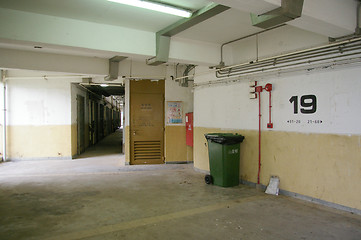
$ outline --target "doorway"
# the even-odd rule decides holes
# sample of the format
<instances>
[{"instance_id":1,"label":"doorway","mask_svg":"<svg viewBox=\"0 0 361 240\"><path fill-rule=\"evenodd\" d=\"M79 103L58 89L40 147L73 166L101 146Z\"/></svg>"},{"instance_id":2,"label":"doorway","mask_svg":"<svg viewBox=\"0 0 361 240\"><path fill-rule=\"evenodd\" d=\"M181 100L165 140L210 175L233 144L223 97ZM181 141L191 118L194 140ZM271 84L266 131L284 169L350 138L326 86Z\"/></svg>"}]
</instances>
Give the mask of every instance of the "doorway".
<instances>
[{"instance_id":1,"label":"doorway","mask_svg":"<svg viewBox=\"0 0 361 240\"><path fill-rule=\"evenodd\" d=\"M148 80L134 81L130 81L130 159L130 164L134 165L137 164L164 164L164 87L165 85L164 80L154 81Z\"/></svg>"},{"instance_id":2,"label":"doorway","mask_svg":"<svg viewBox=\"0 0 361 240\"><path fill-rule=\"evenodd\" d=\"M78 155L84 152L85 148L85 106L84 108L85 99L83 96L79 95L77 95L77 153Z\"/></svg>"}]
</instances>

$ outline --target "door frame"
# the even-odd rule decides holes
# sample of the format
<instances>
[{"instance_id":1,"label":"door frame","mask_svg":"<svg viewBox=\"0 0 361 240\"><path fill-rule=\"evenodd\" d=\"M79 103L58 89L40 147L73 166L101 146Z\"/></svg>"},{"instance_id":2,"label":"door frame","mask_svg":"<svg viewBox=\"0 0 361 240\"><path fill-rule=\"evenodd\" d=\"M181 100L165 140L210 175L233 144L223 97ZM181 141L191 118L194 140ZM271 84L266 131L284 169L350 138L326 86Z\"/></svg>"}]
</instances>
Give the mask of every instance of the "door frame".
<instances>
[{"instance_id":1,"label":"door frame","mask_svg":"<svg viewBox=\"0 0 361 240\"><path fill-rule=\"evenodd\" d=\"M85 151L85 97L81 95L78 94L76 99L77 101L77 154L79 155Z\"/></svg>"},{"instance_id":2,"label":"door frame","mask_svg":"<svg viewBox=\"0 0 361 240\"><path fill-rule=\"evenodd\" d=\"M129 94L130 92L129 101L129 154L130 152L129 159L129 163L130 165L134 164L134 153L133 138L132 131L133 133L132 118L132 109L131 107L132 99L134 95L132 97L132 93L141 94L141 93L150 94L161 94L162 96L162 151L161 149L162 155L161 157L163 165L165 162L165 80L160 80L156 82L161 82L162 86L161 87L162 91L156 90L150 88L146 88L141 90L136 90L135 91L133 82L145 81L152 82L154 81L145 79L143 80L130 80L129 83L129 89L130 87Z\"/></svg>"}]
</instances>

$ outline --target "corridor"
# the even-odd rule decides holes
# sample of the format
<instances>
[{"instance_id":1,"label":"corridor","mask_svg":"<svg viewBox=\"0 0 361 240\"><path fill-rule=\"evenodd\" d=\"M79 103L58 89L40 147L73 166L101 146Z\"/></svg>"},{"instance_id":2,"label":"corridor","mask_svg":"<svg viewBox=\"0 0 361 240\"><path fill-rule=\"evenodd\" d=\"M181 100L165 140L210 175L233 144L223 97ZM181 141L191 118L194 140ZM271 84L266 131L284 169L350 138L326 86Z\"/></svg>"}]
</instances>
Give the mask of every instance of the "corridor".
<instances>
[{"instance_id":1,"label":"corridor","mask_svg":"<svg viewBox=\"0 0 361 240\"><path fill-rule=\"evenodd\" d=\"M282 196L270 196L249 187L241 185L233 188L224 188L204 184L204 175L194 171L192 164L153 165L147 166L124 166L124 158L120 151L119 132L115 132L74 160L61 160L9 162L0 165L0 239L12 240L27 239L57 239L61 240L86 239L90 240L103 239L239 239L245 240L266 239L318 239L361 239L361 216Z\"/></svg>"}]
</instances>

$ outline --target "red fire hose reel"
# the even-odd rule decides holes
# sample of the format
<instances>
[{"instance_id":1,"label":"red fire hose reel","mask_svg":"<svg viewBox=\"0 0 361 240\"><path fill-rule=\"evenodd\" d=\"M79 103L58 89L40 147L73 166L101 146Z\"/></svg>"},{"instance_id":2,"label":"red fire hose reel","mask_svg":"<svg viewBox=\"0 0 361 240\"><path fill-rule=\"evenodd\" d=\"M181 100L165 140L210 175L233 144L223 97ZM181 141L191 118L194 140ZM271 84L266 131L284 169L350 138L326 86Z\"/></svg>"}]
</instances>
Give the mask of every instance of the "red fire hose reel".
<instances>
[{"instance_id":1,"label":"red fire hose reel","mask_svg":"<svg viewBox=\"0 0 361 240\"><path fill-rule=\"evenodd\" d=\"M271 102L271 98L272 84L268 83L266 84L264 89L269 92L269 122L267 124L267 128L273 128L273 124L271 120L271 109L272 107Z\"/></svg>"},{"instance_id":2,"label":"red fire hose reel","mask_svg":"<svg viewBox=\"0 0 361 240\"><path fill-rule=\"evenodd\" d=\"M268 83L264 86L266 87L258 86L256 84L255 88L255 92L258 93L257 95L259 99L259 102L261 97L260 94L263 90L267 90L265 91L269 92L269 122L267 124L267 128L273 128L273 125L271 117L271 107L272 109L271 100L271 92L273 88L273 85L269 83ZM258 82L254 83L257 84L257 83Z\"/></svg>"}]
</instances>

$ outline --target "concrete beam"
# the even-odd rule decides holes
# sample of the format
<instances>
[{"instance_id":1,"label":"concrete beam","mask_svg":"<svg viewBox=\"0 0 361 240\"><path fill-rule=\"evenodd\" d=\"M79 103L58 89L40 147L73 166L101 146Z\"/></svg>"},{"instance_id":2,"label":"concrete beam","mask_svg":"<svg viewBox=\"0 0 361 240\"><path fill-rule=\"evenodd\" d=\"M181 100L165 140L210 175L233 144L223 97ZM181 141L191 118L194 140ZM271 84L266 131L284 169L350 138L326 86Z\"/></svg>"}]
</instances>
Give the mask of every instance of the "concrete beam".
<instances>
[{"instance_id":1,"label":"concrete beam","mask_svg":"<svg viewBox=\"0 0 361 240\"><path fill-rule=\"evenodd\" d=\"M72 72L77 73L108 75L108 59L115 55L128 56L133 59L141 61L152 56L156 55L156 41L154 33L101 24L44 15L7 9L0 9L0 43L4 43L4 48L0 51L9 55L10 59L5 59L5 55L1 54L0 67L40 70ZM183 39L178 39L169 45L171 61L191 63L196 62L207 65L211 65L219 61L219 46L217 45ZM71 61L66 58L50 57L53 56L69 56L67 55L85 56L78 59L94 59L90 65L92 69L77 70L75 67L71 67ZM48 53L38 54L31 51L34 45L39 45L44 47L41 51L48 51ZM56 64L58 67L50 65L64 58L65 63ZM35 57L40 59L38 62L30 59ZM98 68L92 64L100 61ZM6 46L19 50L8 50ZM98 55L101 58L93 58ZM63 68L63 64L69 66ZM20 57L23 52L24 58ZM193 49L192 53L189 49Z\"/></svg>"},{"instance_id":2,"label":"concrete beam","mask_svg":"<svg viewBox=\"0 0 361 240\"><path fill-rule=\"evenodd\" d=\"M175 23L165 28L158 32L156 33L163 36L173 36L191 27L212 17L229 9L230 7L225 6L217 4L211 4L194 13L191 18L186 19L182 19Z\"/></svg>"},{"instance_id":3,"label":"concrete beam","mask_svg":"<svg viewBox=\"0 0 361 240\"><path fill-rule=\"evenodd\" d=\"M108 81L113 81L117 79L118 79L119 66L119 62L122 61L128 57L120 56L114 56L113 58L109 59L109 75L105 77L105 80Z\"/></svg>"},{"instance_id":4,"label":"concrete beam","mask_svg":"<svg viewBox=\"0 0 361 240\"><path fill-rule=\"evenodd\" d=\"M260 15L252 13L251 12L251 17L252 25L255 26L265 29L276 26L295 19L300 17L302 13L303 4L304 0L282 0L281 3L281 7L275 9L267 12Z\"/></svg>"},{"instance_id":5,"label":"concrete beam","mask_svg":"<svg viewBox=\"0 0 361 240\"><path fill-rule=\"evenodd\" d=\"M147 64L155 66L162 64L168 61L169 56L170 42L170 37L175 35L191 27L212 17L216 15L229 9L229 7L217 4L211 4L194 13L191 18L187 19L183 19L161 30L156 33L156 56L147 60Z\"/></svg>"},{"instance_id":6,"label":"concrete beam","mask_svg":"<svg viewBox=\"0 0 361 240\"><path fill-rule=\"evenodd\" d=\"M290 22L289 25L290 25L306 30L324 35L330 37L335 38L347 35L354 33L356 27L356 23L357 3L355 0L345 0L341 1L337 0L313 0L311 1L305 1L304 4L303 14L300 18Z\"/></svg>"},{"instance_id":7,"label":"concrete beam","mask_svg":"<svg viewBox=\"0 0 361 240\"><path fill-rule=\"evenodd\" d=\"M29 51L16 50L6 49L0 49L0 68L17 69L21 69L43 71L47 71L62 72L79 74L94 75L102 75L104 76L108 74L108 60L99 58L89 57L84 57L67 55L44 53L40 53Z\"/></svg>"},{"instance_id":8,"label":"concrete beam","mask_svg":"<svg viewBox=\"0 0 361 240\"><path fill-rule=\"evenodd\" d=\"M96 23L77 20L32 13L0 8L0 38L10 40L21 41L25 41L58 45L66 47L80 47L85 49L90 49L104 51L109 51L121 53L117 55L133 54L151 56L155 54L155 44L154 33L150 32L137 30L116 26Z\"/></svg>"},{"instance_id":9,"label":"concrete beam","mask_svg":"<svg viewBox=\"0 0 361 240\"><path fill-rule=\"evenodd\" d=\"M354 0L308 0L304 2L303 10L301 17L287 23L287 24L312 32L335 38L346 35L351 34L355 31L356 23L356 16L357 2ZM256 14L261 14L281 6L281 0L256 0L258 1L250 0L215 0L213 1L239 10Z\"/></svg>"}]
</instances>

